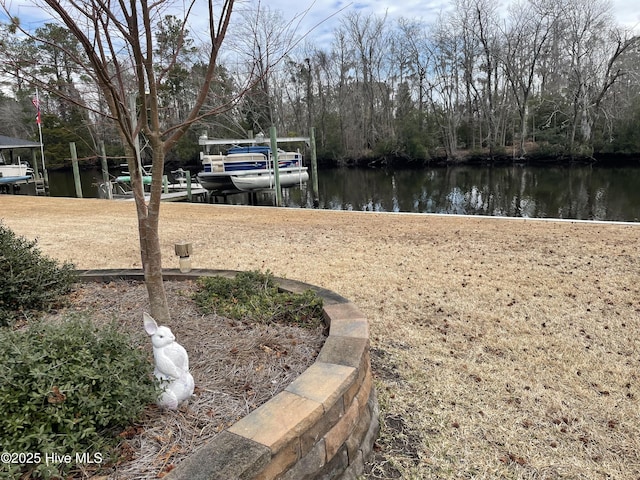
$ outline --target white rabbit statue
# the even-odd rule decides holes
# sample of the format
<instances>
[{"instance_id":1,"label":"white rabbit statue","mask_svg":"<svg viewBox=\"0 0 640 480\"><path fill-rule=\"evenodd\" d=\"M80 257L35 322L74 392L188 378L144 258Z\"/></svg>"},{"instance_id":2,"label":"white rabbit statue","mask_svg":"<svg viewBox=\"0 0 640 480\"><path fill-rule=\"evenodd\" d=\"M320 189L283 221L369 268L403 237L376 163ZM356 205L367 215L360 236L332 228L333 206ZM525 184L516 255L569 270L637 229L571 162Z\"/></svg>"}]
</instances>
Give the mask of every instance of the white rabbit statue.
<instances>
[{"instance_id":1,"label":"white rabbit statue","mask_svg":"<svg viewBox=\"0 0 640 480\"><path fill-rule=\"evenodd\" d=\"M157 402L158 406L170 409L177 409L182 402L190 398L194 390L194 380L189 371L189 364L188 355L184 347L175 342L175 337L169 328L165 326L158 326L155 320L148 313L144 312L143 317L145 331L151 336L155 363L154 376L159 379L164 390Z\"/></svg>"}]
</instances>

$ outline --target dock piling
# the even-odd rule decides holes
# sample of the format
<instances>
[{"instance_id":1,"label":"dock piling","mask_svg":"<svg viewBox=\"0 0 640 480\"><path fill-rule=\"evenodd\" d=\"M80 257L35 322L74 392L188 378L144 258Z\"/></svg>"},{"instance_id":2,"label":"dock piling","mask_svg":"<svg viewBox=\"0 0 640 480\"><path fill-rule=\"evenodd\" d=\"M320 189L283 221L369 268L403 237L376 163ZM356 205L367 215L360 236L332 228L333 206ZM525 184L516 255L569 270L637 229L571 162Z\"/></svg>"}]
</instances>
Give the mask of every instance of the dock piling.
<instances>
[{"instance_id":1,"label":"dock piling","mask_svg":"<svg viewBox=\"0 0 640 480\"><path fill-rule=\"evenodd\" d=\"M315 137L315 127L311 127L310 132L311 165L312 173L312 184L313 204L314 208L319 208L319 187L318 176L317 155Z\"/></svg>"},{"instance_id":2,"label":"dock piling","mask_svg":"<svg viewBox=\"0 0 640 480\"><path fill-rule=\"evenodd\" d=\"M76 194L76 198L83 198L79 170L76 146L75 142L70 142L70 147L74 179Z\"/></svg>"},{"instance_id":3,"label":"dock piling","mask_svg":"<svg viewBox=\"0 0 640 480\"><path fill-rule=\"evenodd\" d=\"M276 130L275 126L270 126L271 153L273 163L275 183L276 204L277 208L282 206L282 192L280 183L279 166L278 154L277 139Z\"/></svg>"},{"instance_id":4,"label":"dock piling","mask_svg":"<svg viewBox=\"0 0 640 480\"><path fill-rule=\"evenodd\" d=\"M104 141L100 140L99 143L100 155L102 172L103 182L106 188L105 189L107 193L107 198L112 200L112 190L108 170L108 166Z\"/></svg>"}]
</instances>

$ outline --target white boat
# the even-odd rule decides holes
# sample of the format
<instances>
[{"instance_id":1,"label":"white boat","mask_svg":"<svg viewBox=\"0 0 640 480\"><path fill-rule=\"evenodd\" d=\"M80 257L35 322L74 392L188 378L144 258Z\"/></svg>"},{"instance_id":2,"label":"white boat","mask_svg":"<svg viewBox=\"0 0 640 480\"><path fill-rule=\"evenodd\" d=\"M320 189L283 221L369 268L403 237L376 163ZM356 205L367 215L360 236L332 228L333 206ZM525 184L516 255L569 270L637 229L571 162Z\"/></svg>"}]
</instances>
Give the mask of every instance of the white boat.
<instances>
[{"instance_id":1,"label":"white boat","mask_svg":"<svg viewBox=\"0 0 640 480\"><path fill-rule=\"evenodd\" d=\"M10 164L0 163L0 184L22 183L26 183L33 178L34 172L32 168L27 164L23 162Z\"/></svg>"},{"instance_id":2,"label":"white boat","mask_svg":"<svg viewBox=\"0 0 640 480\"><path fill-rule=\"evenodd\" d=\"M264 174L260 173L250 173L243 175L231 175L232 182L239 191L246 192L261 190L266 190L274 188L275 184L275 175L271 173ZM300 185L306 183L309 177L306 167L302 170L296 167L292 168L284 168L279 171L279 179L281 187L285 188Z\"/></svg>"},{"instance_id":3,"label":"white boat","mask_svg":"<svg viewBox=\"0 0 640 480\"><path fill-rule=\"evenodd\" d=\"M220 154L214 155L201 153L201 159L203 171L198 174L199 183L210 192L216 194L229 194L274 189L276 184L275 162L270 147L266 146L250 145L252 146L235 146L229 149L225 155ZM302 165L304 160L299 152L288 152L278 149L277 155L280 186L286 188L301 185L307 182L309 178L308 169Z\"/></svg>"},{"instance_id":4,"label":"white boat","mask_svg":"<svg viewBox=\"0 0 640 480\"><path fill-rule=\"evenodd\" d=\"M204 188L197 181L197 179L193 176L189 175L189 181L187 178L187 171L181 168L171 171L171 182L166 184L166 189L171 192L182 191L187 191L189 187L193 190Z\"/></svg>"},{"instance_id":5,"label":"white boat","mask_svg":"<svg viewBox=\"0 0 640 480\"><path fill-rule=\"evenodd\" d=\"M107 182L100 182L97 184L98 190L98 198L105 199L124 199L133 198L133 192L128 184L115 181L109 181Z\"/></svg>"},{"instance_id":6,"label":"white boat","mask_svg":"<svg viewBox=\"0 0 640 480\"><path fill-rule=\"evenodd\" d=\"M102 182L98 183L98 198L126 199L133 198L133 192L131 186L131 178L129 173L126 169L127 165L121 165L122 173L107 183ZM187 171L181 168L171 172L171 179L165 175L163 185L163 192L168 193L187 192L190 188L192 192L198 192L205 189L196 181L191 181L190 187L187 178ZM143 187L147 195L152 181L151 170L151 166L142 166L142 173Z\"/></svg>"},{"instance_id":7,"label":"white boat","mask_svg":"<svg viewBox=\"0 0 640 480\"><path fill-rule=\"evenodd\" d=\"M0 185L15 185L17 190L21 184L29 183L35 180L34 170L31 166L28 161L21 160L19 156L13 153L16 150L28 149L32 152L42 147L40 143L33 142L16 138L0 135ZM7 191L5 187L2 191Z\"/></svg>"},{"instance_id":8,"label":"white boat","mask_svg":"<svg viewBox=\"0 0 640 480\"><path fill-rule=\"evenodd\" d=\"M121 184L125 185L130 186L131 180L131 176L128 170L128 164L120 164L121 174L115 177L115 182ZM141 166L142 173L142 177L143 185L151 185L152 181L151 170L151 166Z\"/></svg>"}]
</instances>

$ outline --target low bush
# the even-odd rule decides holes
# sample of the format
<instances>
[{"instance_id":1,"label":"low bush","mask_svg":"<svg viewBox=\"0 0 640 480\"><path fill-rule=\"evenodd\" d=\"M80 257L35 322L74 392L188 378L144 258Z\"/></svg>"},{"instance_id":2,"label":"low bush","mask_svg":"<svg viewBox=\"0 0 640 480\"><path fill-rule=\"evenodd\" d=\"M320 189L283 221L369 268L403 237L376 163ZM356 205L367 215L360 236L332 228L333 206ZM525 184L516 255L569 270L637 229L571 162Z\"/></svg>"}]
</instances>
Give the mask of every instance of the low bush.
<instances>
[{"instance_id":1,"label":"low bush","mask_svg":"<svg viewBox=\"0 0 640 480\"><path fill-rule=\"evenodd\" d=\"M322 320L322 298L310 289L300 294L280 291L270 272L263 273L256 271L238 273L235 278L231 279L218 276L210 277L204 277L198 280L199 291L194 295L194 299L199 308L205 313L214 313L225 317L242 320L247 320L264 323L275 322L313 327L319 325Z\"/></svg>"},{"instance_id":2,"label":"low bush","mask_svg":"<svg viewBox=\"0 0 640 480\"><path fill-rule=\"evenodd\" d=\"M76 278L73 265L68 263L60 264L54 260L47 257L38 249L36 240L30 241L18 236L0 222L0 326L6 325L26 311L33 310L47 310L59 302L70 289Z\"/></svg>"},{"instance_id":3,"label":"low bush","mask_svg":"<svg viewBox=\"0 0 640 480\"><path fill-rule=\"evenodd\" d=\"M7 474L15 478L27 472L38 478L58 478L87 460L105 461L118 433L138 417L145 407L157 399L158 387L151 374L153 366L145 353L131 344L128 336L118 332L115 326L97 328L87 320L72 318L61 324L36 323L24 330L0 329L0 445L3 452L26 453L39 456L25 459L16 458L17 463L5 462L0 467L0 478ZM46 461L54 456L58 459L70 454L70 462Z\"/></svg>"}]
</instances>

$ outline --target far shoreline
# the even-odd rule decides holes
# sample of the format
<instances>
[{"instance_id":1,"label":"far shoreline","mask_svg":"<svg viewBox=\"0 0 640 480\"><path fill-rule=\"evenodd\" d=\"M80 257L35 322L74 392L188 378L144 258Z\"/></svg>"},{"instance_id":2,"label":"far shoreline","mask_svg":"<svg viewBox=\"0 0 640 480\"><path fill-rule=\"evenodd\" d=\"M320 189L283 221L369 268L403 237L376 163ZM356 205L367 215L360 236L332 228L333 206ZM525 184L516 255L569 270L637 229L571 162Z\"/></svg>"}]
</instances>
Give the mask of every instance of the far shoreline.
<instances>
[{"instance_id":1,"label":"far shoreline","mask_svg":"<svg viewBox=\"0 0 640 480\"><path fill-rule=\"evenodd\" d=\"M400 155L365 152L361 157L328 158L318 157L318 169L344 168L405 169L442 168L459 166L486 167L511 165L547 167L565 167L591 165L595 167L640 167L640 152L634 153L596 152L591 155L586 155L546 152L541 152L538 145L530 148L524 156L516 156L514 147L501 148L493 155L489 155L487 149L471 150L460 150L456 156L448 156L441 152L426 158L416 158ZM196 175L201 169L199 157L193 157L185 160L170 159L165 162L165 172L181 168L187 169ZM70 160L57 164L48 164L47 169L51 171L71 171L72 165ZM81 169L101 168L100 158L89 158L79 164ZM108 165L109 171L120 168L120 162L109 161Z\"/></svg>"},{"instance_id":2,"label":"far shoreline","mask_svg":"<svg viewBox=\"0 0 640 480\"><path fill-rule=\"evenodd\" d=\"M520 157L504 152L491 156L485 153L461 152L458 157L435 156L424 159L409 158L390 155L386 156L382 155L354 159L330 160L319 161L319 167L326 168L352 167L359 168L417 169L430 168L442 168L462 166L480 167L505 166L511 165L545 167L565 167L590 165L596 167L604 168L611 167L640 167L640 153L627 154L617 153L599 153L592 156L582 155L542 155L534 153Z\"/></svg>"}]
</instances>

